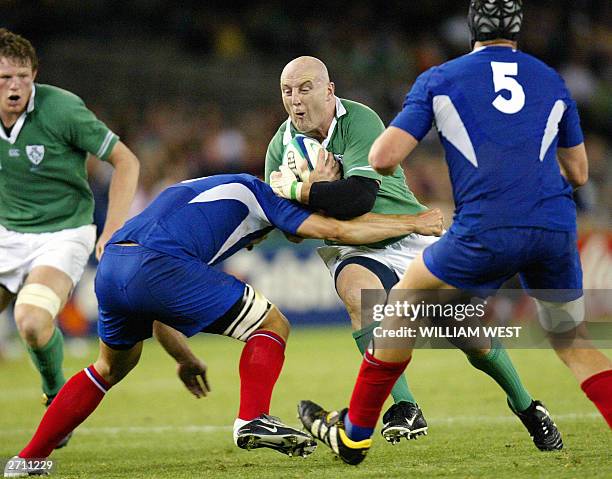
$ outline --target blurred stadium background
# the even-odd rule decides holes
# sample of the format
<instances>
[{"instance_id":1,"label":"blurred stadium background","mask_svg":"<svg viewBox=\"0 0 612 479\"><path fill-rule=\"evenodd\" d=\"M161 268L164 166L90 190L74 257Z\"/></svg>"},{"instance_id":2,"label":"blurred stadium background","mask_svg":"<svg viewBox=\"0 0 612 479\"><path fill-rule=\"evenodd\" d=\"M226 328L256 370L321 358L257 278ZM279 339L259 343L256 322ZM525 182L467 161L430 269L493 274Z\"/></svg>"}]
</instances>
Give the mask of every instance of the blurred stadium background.
<instances>
[{"instance_id":1,"label":"blurred stadium background","mask_svg":"<svg viewBox=\"0 0 612 479\"><path fill-rule=\"evenodd\" d=\"M325 60L339 96L367 103L388 123L401 106L405 94L420 71L468 51L467 1L421 0L417 2L338 1L325 4L258 1L238 9L227 2L140 0L0 0L0 24L31 39L40 56L39 82L53 84L75 92L135 151L142 163L140 186L131 214L139 213L163 187L187 178L226 172L247 172L262 176L267 143L286 116L281 103L278 81L282 67L295 56L309 54ZM546 401L566 435L567 453L540 455L505 406L500 392L487 378L472 371L456 351L420 351L410 373L413 387L429 418L432 434L425 440L393 448L377 444L370 461L357 473L329 460L329 451L320 451L298 468L271 452L244 453L232 447L229 429L238 402L236 364L241 344L224 339L204 337L191 344L209 363L214 394L197 408L175 379L171 362L155 344L148 345L141 365L78 432L70 447L56 455L69 477L203 477L269 477L272 470L289 477L359 476L414 477L610 477L609 431L551 351L511 351L524 380ZM581 251L587 288L612 289L612 3L608 0L526 0L521 47L561 71L580 108L590 162L590 182L578 192ZM224 268L252 283L285 311L294 324L336 324L344 327L331 330L296 328L272 409L286 419L294 418L295 402L306 395L335 407L345 404L359 364L348 330L348 321L312 240L295 247L277 236L227 262ZM9 313L0 318L0 458L9 457L29 437L43 410L35 407L39 387ZM65 367L68 376L95 357L95 343L87 339L94 335L97 313L93 287L94 259L59 322L69 339ZM432 132L404 166L410 187L424 203L444 208L448 225L452 220L452 198L446 167L436 137ZM96 218L99 230L104 217L110 169L96 161L90 163L90 181L97 201Z\"/></svg>"},{"instance_id":2,"label":"blurred stadium background","mask_svg":"<svg viewBox=\"0 0 612 479\"><path fill-rule=\"evenodd\" d=\"M165 186L187 178L226 172L248 172L262 177L267 144L286 115L280 102L279 72L290 59L305 54L317 56L327 64L339 96L364 102L376 110L386 124L394 117L415 77L426 69L467 51L470 42L465 19L467 1L424 0L417 2L388 1L383 8L367 1L338 2L318 8L315 2L289 5L279 1L257 1L239 10L223 2L168 2L160 0L32 1L2 0L0 6L1 25L24 35L34 43L40 57L39 82L50 83L77 93L138 155L142 164L140 185L131 214L139 213ZM612 4L608 1L535 1L526 1L521 47L560 70L580 107L590 164L590 182L576 194L580 215L581 244L587 288L612 288ZM294 322L343 322L347 318L337 299L329 275L315 253L316 241L295 248L277 236L250 252L236 256L224 267L258 287L284 310ZM452 196L442 152L433 130L404 167L409 185L423 203L444 209L448 225L452 220ZM81 336L95 331L96 307L92 284L96 264L93 260L74 297L59 321L68 335ZM97 203L95 218L99 232L106 212L106 195L111 169L98 161L90 163L90 179ZM0 321L0 343L12 334L12 321Z\"/></svg>"}]
</instances>

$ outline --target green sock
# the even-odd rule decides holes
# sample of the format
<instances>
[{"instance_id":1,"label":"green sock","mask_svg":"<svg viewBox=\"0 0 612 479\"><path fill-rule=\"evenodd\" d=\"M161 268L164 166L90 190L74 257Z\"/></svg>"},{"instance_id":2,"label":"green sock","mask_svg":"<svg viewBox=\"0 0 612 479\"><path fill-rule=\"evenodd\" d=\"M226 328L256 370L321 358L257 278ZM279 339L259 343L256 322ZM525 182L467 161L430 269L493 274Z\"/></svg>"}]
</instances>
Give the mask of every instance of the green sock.
<instances>
[{"instance_id":1,"label":"green sock","mask_svg":"<svg viewBox=\"0 0 612 479\"><path fill-rule=\"evenodd\" d=\"M53 396L57 394L65 382L62 366L63 358L63 336L59 328L55 327L54 333L48 343L40 349L34 349L29 346L26 347L34 364L41 375L43 392L48 396Z\"/></svg>"},{"instance_id":2,"label":"green sock","mask_svg":"<svg viewBox=\"0 0 612 479\"><path fill-rule=\"evenodd\" d=\"M391 392L393 398L395 403L403 401L411 402L416 404L416 401L408 385L407 380L403 373L396 382ZM380 324L374 321L373 323L359 330L352 333L354 339L360 352L364 354L371 340L373 329Z\"/></svg>"},{"instance_id":3,"label":"green sock","mask_svg":"<svg viewBox=\"0 0 612 479\"><path fill-rule=\"evenodd\" d=\"M495 342L492 346L491 350L484 356L467 354L468 359L474 367L484 372L495 380L506 393L510 404L516 411L523 411L531 405L532 399L530 395L523 385L506 351L501 344Z\"/></svg>"}]
</instances>

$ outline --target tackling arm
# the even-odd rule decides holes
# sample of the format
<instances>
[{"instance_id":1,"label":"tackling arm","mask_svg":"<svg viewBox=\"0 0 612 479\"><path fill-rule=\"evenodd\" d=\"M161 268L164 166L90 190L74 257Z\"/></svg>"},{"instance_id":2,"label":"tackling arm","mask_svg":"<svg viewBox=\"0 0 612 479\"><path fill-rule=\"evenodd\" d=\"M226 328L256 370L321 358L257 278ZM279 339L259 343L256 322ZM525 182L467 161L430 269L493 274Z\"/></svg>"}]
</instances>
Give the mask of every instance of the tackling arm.
<instances>
[{"instance_id":1,"label":"tackling arm","mask_svg":"<svg viewBox=\"0 0 612 479\"><path fill-rule=\"evenodd\" d=\"M343 221L314 214L307 218L297 230L298 235L308 238L325 239L346 244L364 244L373 243L395 237L415 233L440 236L443 230L443 218L439 209L433 209L417 215L385 215L369 213L348 221Z\"/></svg>"},{"instance_id":2,"label":"tackling arm","mask_svg":"<svg viewBox=\"0 0 612 479\"><path fill-rule=\"evenodd\" d=\"M380 174L387 176L392 175L399 164L412 152L419 142L415 137L403 130L394 126L390 126L377 138L373 144L369 154L368 160L371 166Z\"/></svg>"},{"instance_id":3,"label":"tackling arm","mask_svg":"<svg viewBox=\"0 0 612 479\"><path fill-rule=\"evenodd\" d=\"M588 161L584 143L582 143L573 147L565 148L558 148L557 153L558 161L560 165L562 173L570 184L575 188L582 186L588 181Z\"/></svg>"}]
</instances>

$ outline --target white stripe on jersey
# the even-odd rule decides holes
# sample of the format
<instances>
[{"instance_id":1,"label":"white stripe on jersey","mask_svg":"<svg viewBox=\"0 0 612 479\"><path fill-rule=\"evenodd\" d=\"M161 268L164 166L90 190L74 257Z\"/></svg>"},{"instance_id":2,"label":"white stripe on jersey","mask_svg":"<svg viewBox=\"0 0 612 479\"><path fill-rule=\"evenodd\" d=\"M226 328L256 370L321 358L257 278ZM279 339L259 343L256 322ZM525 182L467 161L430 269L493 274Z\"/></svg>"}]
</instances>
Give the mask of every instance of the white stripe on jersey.
<instances>
[{"instance_id":1,"label":"white stripe on jersey","mask_svg":"<svg viewBox=\"0 0 612 479\"><path fill-rule=\"evenodd\" d=\"M291 130L291 118L289 117L286 121L286 127L283 136L283 145L286 146L290 143L292 139Z\"/></svg>"},{"instance_id":2,"label":"white stripe on jersey","mask_svg":"<svg viewBox=\"0 0 612 479\"><path fill-rule=\"evenodd\" d=\"M374 172L374 169L370 166L362 166L360 167L356 167L352 168L345 173L345 175L351 172L356 171L370 171Z\"/></svg>"},{"instance_id":3,"label":"white stripe on jersey","mask_svg":"<svg viewBox=\"0 0 612 479\"><path fill-rule=\"evenodd\" d=\"M335 130L336 125L339 118L347 113L346 109L342 103L340 98L336 96L335 98L336 108L335 114L327 134L326 138L323 140L322 145L326 149ZM293 138L291 132L291 116L286 121L286 127L283 136L283 145L286 146L290 143Z\"/></svg>"},{"instance_id":4,"label":"white stripe on jersey","mask_svg":"<svg viewBox=\"0 0 612 479\"><path fill-rule=\"evenodd\" d=\"M468 133L461 118L449 96L445 95L438 95L433 98L433 107L438 131L472 164L478 168L478 164L474 148Z\"/></svg>"},{"instance_id":5,"label":"white stripe on jersey","mask_svg":"<svg viewBox=\"0 0 612 479\"><path fill-rule=\"evenodd\" d=\"M27 114L31 113L34 109L35 105L34 100L36 93L36 87L33 83L32 89L26 110L20 116L12 128L10 136L7 136L3 128L0 128L0 137L12 145L16 142L18 136L25 122Z\"/></svg>"},{"instance_id":6,"label":"white stripe on jersey","mask_svg":"<svg viewBox=\"0 0 612 479\"><path fill-rule=\"evenodd\" d=\"M96 152L96 157L101 158L106 152L111 141L114 137L115 136L113 132L112 131L108 131L103 142L102 143L97 153Z\"/></svg>"},{"instance_id":7,"label":"white stripe on jersey","mask_svg":"<svg viewBox=\"0 0 612 479\"><path fill-rule=\"evenodd\" d=\"M565 103L561 100L557 100L554 105L549 115L541 145L539 158L542 162L548 150L558 133L559 129L559 124L562 118L566 108Z\"/></svg>"},{"instance_id":8,"label":"white stripe on jersey","mask_svg":"<svg viewBox=\"0 0 612 479\"><path fill-rule=\"evenodd\" d=\"M218 258L245 237L252 233L259 231L272 225L262 208L254 194L248 187L240 183L228 183L214 187L199 194L188 203L202 203L223 200L233 200L241 202L248 208L249 212L245 218L232 233L215 255L209 262L210 265Z\"/></svg>"}]
</instances>

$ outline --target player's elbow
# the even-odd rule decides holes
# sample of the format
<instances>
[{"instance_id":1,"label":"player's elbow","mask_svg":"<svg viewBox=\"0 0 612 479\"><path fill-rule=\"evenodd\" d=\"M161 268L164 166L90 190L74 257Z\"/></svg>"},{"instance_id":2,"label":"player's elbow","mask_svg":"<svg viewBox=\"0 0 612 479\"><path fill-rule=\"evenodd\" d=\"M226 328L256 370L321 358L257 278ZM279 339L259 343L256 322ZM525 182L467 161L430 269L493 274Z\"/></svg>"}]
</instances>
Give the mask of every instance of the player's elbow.
<instances>
[{"instance_id":1,"label":"player's elbow","mask_svg":"<svg viewBox=\"0 0 612 479\"><path fill-rule=\"evenodd\" d=\"M568 148L558 148L558 158L561 169L568 182L574 187L580 187L587 183L588 179L588 161L584 143Z\"/></svg>"},{"instance_id":2,"label":"player's elbow","mask_svg":"<svg viewBox=\"0 0 612 479\"><path fill-rule=\"evenodd\" d=\"M587 183L588 179L588 169L586 165L582 165L579 167L567 168L564 170L564 174L568 182L575 188L581 187Z\"/></svg>"},{"instance_id":3,"label":"player's elbow","mask_svg":"<svg viewBox=\"0 0 612 479\"><path fill-rule=\"evenodd\" d=\"M369 192L363 192L360 196L356 197L354 201L347 201L338 208L332 209L330 212L333 217L343 220L349 220L363 215L371 211L374 206L376 199L376 193L372 194Z\"/></svg>"},{"instance_id":4,"label":"player's elbow","mask_svg":"<svg viewBox=\"0 0 612 479\"><path fill-rule=\"evenodd\" d=\"M374 206L379 188L379 182L375 179L357 176L352 176L342 180L331 182L319 182L313 183L310 192L310 198L309 203L311 207L323 211L329 216L340 219L351 219L369 212Z\"/></svg>"},{"instance_id":5,"label":"player's elbow","mask_svg":"<svg viewBox=\"0 0 612 479\"><path fill-rule=\"evenodd\" d=\"M376 172L384 176L388 176L393 174L398 163L394 162L393 159L389 153L384 151L384 149L378 146L375 142L370 151L368 158L369 163Z\"/></svg>"},{"instance_id":6,"label":"player's elbow","mask_svg":"<svg viewBox=\"0 0 612 479\"><path fill-rule=\"evenodd\" d=\"M418 144L418 140L408 132L400 128L393 126L389 126L373 143L369 153L369 163L378 173L386 176L392 175L401 163L414 149Z\"/></svg>"},{"instance_id":7,"label":"player's elbow","mask_svg":"<svg viewBox=\"0 0 612 479\"><path fill-rule=\"evenodd\" d=\"M584 168L574 174L571 181L574 187L580 187L586 184L588 180L588 169Z\"/></svg>"},{"instance_id":8,"label":"player's elbow","mask_svg":"<svg viewBox=\"0 0 612 479\"><path fill-rule=\"evenodd\" d=\"M125 171L138 176L140 169L140 162L136 156L126 145L119 141L111 153L108 159L115 169Z\"/></svg>"}]
</instances>

